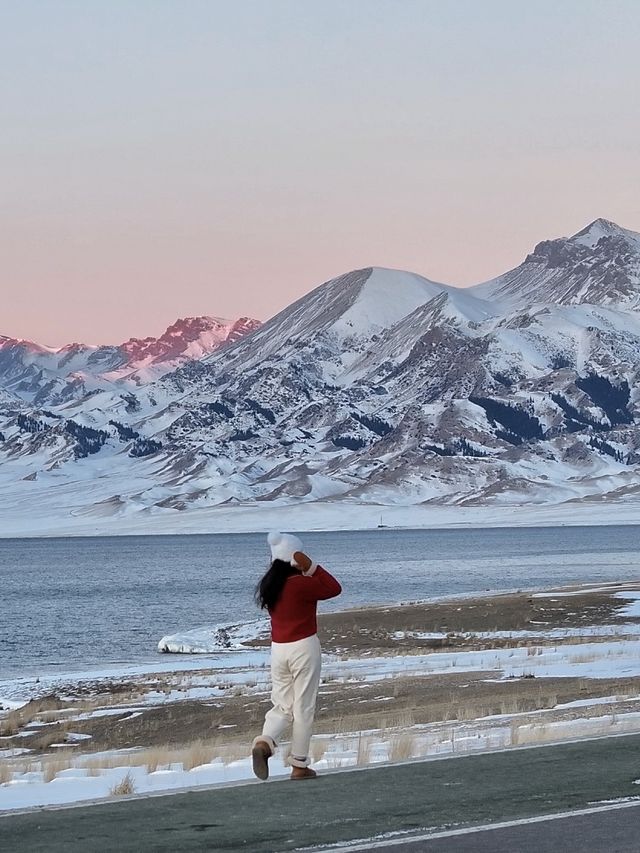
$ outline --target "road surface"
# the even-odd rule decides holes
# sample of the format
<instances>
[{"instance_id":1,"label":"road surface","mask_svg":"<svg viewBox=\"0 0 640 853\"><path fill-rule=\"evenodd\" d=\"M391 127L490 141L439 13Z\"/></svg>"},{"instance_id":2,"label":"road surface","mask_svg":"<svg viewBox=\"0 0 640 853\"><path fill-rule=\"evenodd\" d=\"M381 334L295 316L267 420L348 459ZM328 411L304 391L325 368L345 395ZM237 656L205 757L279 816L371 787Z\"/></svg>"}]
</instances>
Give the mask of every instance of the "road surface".
<instances>
[{"instance_id":1,"label":"road surface","mask_svg":"<svg viewBox=\"0 0 640 853\"><path fill-rule=\"evenodd\" d=\"M0 850L10 853L80 853L162 851L200 851L278 853L320 845L359 841L362 850L375 849L375 841L416 836L591 807L604 802L640 796L640 734L539 748L521 749L328 774L307 782L281 780L162 796L131 799L73 808L42 810L0 818ZM481 851L595 853L636 853L640 848L640 830L633 829L632 848L624 828L640 826L640 810L633 808L461 835L402 843L407 853L461 853ZM394 844L389 853L403 849ZM621 826L619 839L612 833ZM601 846L608 841L619 846Z\"/></svg>"}]
</instances>

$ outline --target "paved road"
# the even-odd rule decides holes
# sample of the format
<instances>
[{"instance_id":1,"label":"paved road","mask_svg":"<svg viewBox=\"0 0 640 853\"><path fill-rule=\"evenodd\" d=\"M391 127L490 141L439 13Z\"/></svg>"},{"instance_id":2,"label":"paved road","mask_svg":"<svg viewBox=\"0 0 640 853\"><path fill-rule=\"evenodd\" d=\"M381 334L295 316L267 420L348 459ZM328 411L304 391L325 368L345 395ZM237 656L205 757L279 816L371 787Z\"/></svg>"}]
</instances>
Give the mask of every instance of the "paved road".
<instances>
[{"instance_id":1,"label":"paved road","mask_svg":"<svg viewBox=\"0 0 640 853\"><path fill-rule=\"evenodd\" d=\"M505 826L468 829L450 834L439 833L434 837L411 841L385 842L374 845L351 845L332 849L332 853L347 851L351 853L637 853L640 848L640 802L606 807L588 814L568 814L541 820L536 819L521 821Z\"/></svg>"},{"instance_id":2,"label":"paved road","mask_svg":"<svg viewBox=\"0 0 640 853\"><path fill-rule=\"evenodd\" d=\"M273 781L69 809L39 811L0 818L0 850L15 853L81 853L161 851L200 851L278 853L324 844L373 839L397 832L419 834L585 808L597 802L640 795L640 786L632 784L640 775L640 735L546 747L330 774L308 782ZM577 845L557 841L561 820L543 826L492 830L496 845L504 842L509 853L533 850L537 853L594 853L620 851L637 853L640 848L634 833L633 846L598 847L598 827L602 827L601 840L610 837L612 817L607 812L574 825L584 839ZM499 851L488 833L478 833L475 842L462 835L415 842L405 850L460 853L464 851ZM626 824L637 811L632 808L618 812ZM521 834L536 842L533 848L526 840L512 841Z\"/></svg>"}]
</instances>

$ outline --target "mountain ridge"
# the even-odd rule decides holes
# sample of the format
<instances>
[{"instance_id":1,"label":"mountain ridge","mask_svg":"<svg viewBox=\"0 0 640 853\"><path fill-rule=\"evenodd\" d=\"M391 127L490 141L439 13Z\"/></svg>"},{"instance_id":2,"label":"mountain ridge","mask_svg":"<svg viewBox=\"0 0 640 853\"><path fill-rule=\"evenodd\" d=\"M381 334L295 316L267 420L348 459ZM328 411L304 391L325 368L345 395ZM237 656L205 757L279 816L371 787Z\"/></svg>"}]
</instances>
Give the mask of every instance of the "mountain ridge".
<instances>
[{"instance_id":1,"label":"mountain ridge","mask_svg":"<svg viewBox=\"0 0 640 853\"><path fill-rule=\"evenodd\" d=\"M320 501L352 505L494 506L640 499L640 312L626 285L636 277L635 237L604 232L612 229L598 220L571 238L541 243L499 287L453 288L407 272L374 267L351 271L319 286L250 333L199 360L189 361L158 379L123 392L112 387L70 397L46 408L36 403L19 409L0 398L0 482L16 504L29 500L45 508L55 484L56 512L113 525L148 514L207 511L226 506L283 506ZM618 276L607 278L613 256ZM578 252L581 268L571 265ZM540 266L554 275L540 276Z\"/></svg>"},{"instance_id":2,"label":"mountain ridge","mask_svg":"<svg viewBox=\"0 0 640 853\"><path fill-rule=\"evenodd\" d=\"M28 402L48 404L79 398L84 394L111 387L135 387L158 378L189 360L197 359L219 348L230 344L259 327L261 322L244 317L231 321L209 316L179 318L158 337L133 338L116 345L90 345L76 342L57 347L50 347L28 340L0 336L0 386Z\"/></svg>"},{"instance_id":3,"label":"mountain ridge","mask_svg":"<svg viewBox=\"0 0 640 853\"><path fill-rule=\"evenodd\" d=\"M608 305L623 304L631 308L640 307L640 234L621 227L609 220L597 219L569 238L558 238L540 242L519 266L493 279L469 288L480 297L521 305L537 302L560 304L586 303Z\"/></svg>"}]
</instances>

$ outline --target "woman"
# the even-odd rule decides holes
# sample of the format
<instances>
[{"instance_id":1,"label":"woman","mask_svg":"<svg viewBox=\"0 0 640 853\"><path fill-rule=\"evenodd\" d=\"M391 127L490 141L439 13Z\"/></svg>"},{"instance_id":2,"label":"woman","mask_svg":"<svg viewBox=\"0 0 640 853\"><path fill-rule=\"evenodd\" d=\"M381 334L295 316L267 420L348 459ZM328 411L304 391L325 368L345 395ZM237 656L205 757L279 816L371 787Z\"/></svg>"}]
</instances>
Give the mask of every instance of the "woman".
<instances>
[{"instance_id":1,"label":"woman","mask_svg":"<svg viewBox=\"0 0 640 853\"><path fill-rule=\"evenodd\" d=\"M309 766L309 749L321 668L321 651L317 632L316 609L318 601L333 598L341 593L341 586L332 575L314 562L305 554L300 539L290 534L270 533L267 539L271 549L272 563L256 587L256 599L261 608L268 610L271 621L271 646L272 708L266 715L262 733L254 740L252 748L253 769L256 776L263 780L268 778L268 759L274 754L279 738L292 722L291 753L287 760L292 768L291 778L295 780L312 778L317 775Z\"/></svg>"}]
</instances>

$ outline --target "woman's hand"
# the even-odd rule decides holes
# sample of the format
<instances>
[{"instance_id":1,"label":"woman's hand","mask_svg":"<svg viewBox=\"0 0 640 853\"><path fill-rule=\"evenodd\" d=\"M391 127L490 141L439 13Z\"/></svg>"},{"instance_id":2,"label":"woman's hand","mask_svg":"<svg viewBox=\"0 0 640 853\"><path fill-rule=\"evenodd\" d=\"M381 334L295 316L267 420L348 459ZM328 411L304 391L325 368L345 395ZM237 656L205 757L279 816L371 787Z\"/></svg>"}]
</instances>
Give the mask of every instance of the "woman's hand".
<instances>
[{"instance_id":1,"label":"woman's hand","mask_svg":"<svg viewBox=\"0 0 640 853\"><path fill-rule=\"evenodd\" d=\"M305 573L309 571L309 570L313 564L311 559L305 554L302 552L298 551L293 554L293 557L291 563L293 567L299 569L301 573Z\"/></svg>"}]
</instances>

